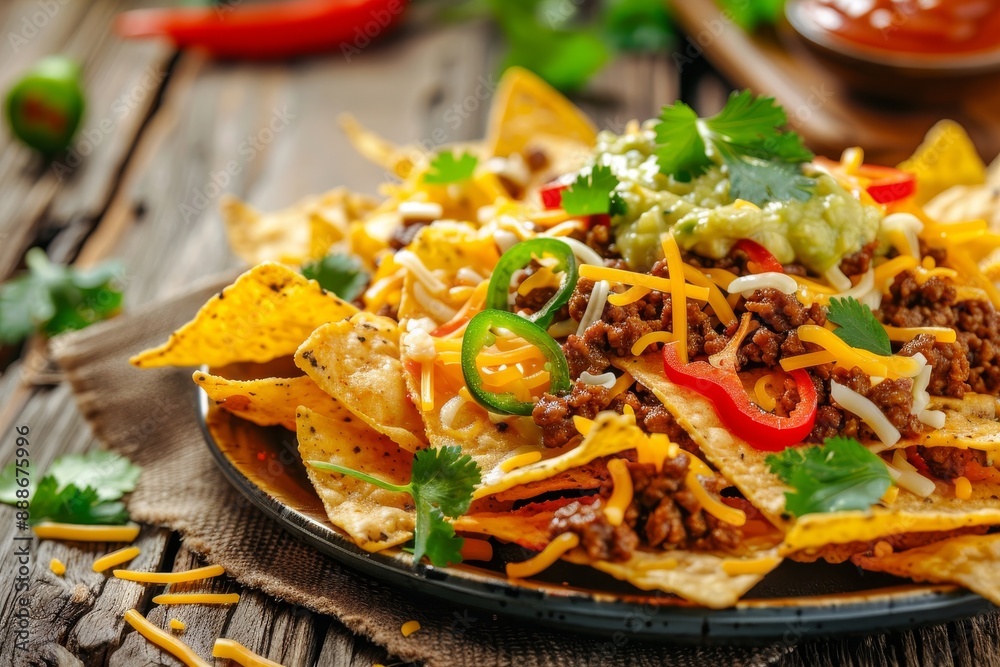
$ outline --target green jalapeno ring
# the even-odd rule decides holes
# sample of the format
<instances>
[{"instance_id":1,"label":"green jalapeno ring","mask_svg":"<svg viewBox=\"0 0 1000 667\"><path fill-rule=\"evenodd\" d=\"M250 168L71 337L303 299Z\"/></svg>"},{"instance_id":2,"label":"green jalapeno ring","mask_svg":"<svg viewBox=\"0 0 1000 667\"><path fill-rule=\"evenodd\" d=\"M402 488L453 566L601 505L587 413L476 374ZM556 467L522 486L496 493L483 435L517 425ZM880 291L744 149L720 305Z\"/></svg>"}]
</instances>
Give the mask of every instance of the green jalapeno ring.
<instances>
[{"instance_id":1,"label":"green jalapeno ring","mask_svg":"<svg viewBox=\"0 0 1000 667\"><path fill-rule=\"evenodd\" d=\"M511 278L515 272L528 266L532 260L547 254L555 257L558 261L555 267L562 275L559 289L540 310L525 318L545 329L549 326L557 311L569 301L578 279L577 261L569 245L555 238L535 238L515 244L503 254L493 271L488 288L485 304L485 308L509 311L509 294Z\"/></svg>"}]
</instances>

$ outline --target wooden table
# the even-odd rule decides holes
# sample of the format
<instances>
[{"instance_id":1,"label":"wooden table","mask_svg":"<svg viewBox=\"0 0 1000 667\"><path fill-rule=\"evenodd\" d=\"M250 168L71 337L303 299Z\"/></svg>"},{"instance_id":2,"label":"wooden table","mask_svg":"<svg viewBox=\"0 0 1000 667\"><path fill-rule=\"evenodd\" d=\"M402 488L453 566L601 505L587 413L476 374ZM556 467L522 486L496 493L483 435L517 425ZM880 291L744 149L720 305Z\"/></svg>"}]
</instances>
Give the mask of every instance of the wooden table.
<instances>
[{"instance_id":1,"label":"wooden table","mask_svg":"<svg viewBox=\"0 0 1000 667\"><path fill-rule=\"evenodd\" d=\"M96 0L92 2L9 0L0 5L1 91L38 57L64 52L84 63L89 112L71 155L49 168L3 133L0 160L0 279L14 272L28 247L43 244L55 260L90 264L112 256L126 263L126 308L162 298L198 278L237 265L227 248L217 210L218 190L232 192L267 210L339 184L373 194L383 171L358 159L334 124L337 113L350 110L367 126L398 142L457 141L479 138L484 132L484 105L475 94L494 87L497 39L487 26L436 27L415 11L400 31L347 62L341 55L274 64L217 63L155 43L123 43L109 33L109 22L120 9L157 4L155 0ZM0 664L135 665L137 637L122 623L122 612L133 607L145 614L153 606L141 587L91 572L90 565L103 547L48 541L36 544L31 582L33 618L29 653L16 652L12 626L14 551L6 547L0 555L0 628ZM369 665L393 662L381 649L350 633L336 620L276 601L225 578L215 584L220 592L242 592L241 603L227 609L201 607L185 638L201 655L208 655L215 636L240 637L253 649L287 665ZM0 463L13 458L14 426L29 425L35 447L33 465L41 471L57 456L98 446L75 407L70 391L47 363L36 342L0 358ZM995 616L932 628L863 639L803 644L783 658L783 665L1000 664L1000 629ZM648 118L678 94L678 77L669 58L648 56L619 59L594 84L581 102L601 126L620 129L630 117ZM183 570L199 563L176 533L147 525L137 540L143 555L132 564L140 569ZM705 106L717 105L726 89L711 71L703 71L698 85L685 91ZM11 507L0 506L1 543L11 546L16 528ZM53 556L68 564L65 577L54 577L46 567ZM162 665L179 664L161 653ZM238 174L226 164L238 160ZM251 143L260 149L239 151Z\"/></svg>"}]
</instances>

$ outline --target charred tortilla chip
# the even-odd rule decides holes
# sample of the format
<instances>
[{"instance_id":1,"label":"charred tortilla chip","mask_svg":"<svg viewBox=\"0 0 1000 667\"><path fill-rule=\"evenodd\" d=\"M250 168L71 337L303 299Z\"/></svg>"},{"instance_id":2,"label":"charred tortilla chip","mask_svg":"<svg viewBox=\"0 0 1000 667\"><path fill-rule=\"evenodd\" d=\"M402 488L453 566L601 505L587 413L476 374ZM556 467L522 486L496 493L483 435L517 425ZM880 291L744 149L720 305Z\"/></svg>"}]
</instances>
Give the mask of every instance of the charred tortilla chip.
<instances>
[{"instance_id":1,"label":"charred tortilla chip","mask_svg":"<svg viewBox=\"0 0 1000 667\"><path fill-rule=\"evenodd\" d=\"M242 274L234 283L212 298L199 310L194 319L175 331L164 345L143 351L130 359L130 363L141 368L168 366L223 366L238 362L265 362L281 356L293 354L302 342L320 325L352 316L358 311L354 306L323 290L318 283L306 279L288 267L274 263L264 263Z\"/></svg>"},{"instance_id":2,"label":"charred tortilla chip","mask_svg":"<svg viewBox=\"0 0 1000 667\"><path fill-rule=\"evenodd\" d=\"M345 532L363 549L373 552L406 542L412 535L414 520L411 502L407 494L390 492L349 476L316 470L307 466L308 476L321 499L331 523ZM408 483L413 455L401 449L387 437L372 430L343 407L338 405L339 411L325 417L302 406L297 413L297 434L302 460L318 460L338 464L400 484Z\"/></svg>"},{"instance_id":3,"label":"charred tortilla chip","mask_svg":"<svg viewBox=\"0 0 1000 667\"><path fill-rule=\"evenodd\" d=\"M1000 606L1000 534L960 536L880 557L869 555L857 555L852 561L863 569L888 573L922 582L959 584Z\"/></svg>"},{"instance_id":4,"label":"charred tortilla chip","mask_svg":"<svg viewBox=\"0 0 1000 667\"><path fill-rule=\"evenodd\" d=\"M392 319L365 313L359 313L350 319L320 326L296 352L296 364L323 389L377 431L387 436L407 450L414 452L427 446L423 420L409 397L400 356L398 324Z\"/></svg>"},{"instance_id":5,"label":"charred tortilla chip","mask_svg":"<svg viewBox=\"0 0 1000 667\"><path fill-rule=\"evenodd\" d=\"M340 410L334 399L315 384L311 378L304 376L289 378L265 378L253 380L234 380L197 371L193 375L193 379L218 406L242 418L262 426L280 425L292 431L296 430L296 408L302 405L322 414L336 413Z\"/></svg>"}]
</instances>

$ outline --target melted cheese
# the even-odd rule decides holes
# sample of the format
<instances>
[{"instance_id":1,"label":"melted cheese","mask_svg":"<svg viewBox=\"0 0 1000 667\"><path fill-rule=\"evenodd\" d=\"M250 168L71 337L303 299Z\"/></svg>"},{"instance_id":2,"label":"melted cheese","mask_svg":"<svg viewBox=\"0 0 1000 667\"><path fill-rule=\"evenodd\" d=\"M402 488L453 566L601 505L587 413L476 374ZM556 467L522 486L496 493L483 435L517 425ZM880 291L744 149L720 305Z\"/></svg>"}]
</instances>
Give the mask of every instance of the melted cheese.
<instances>
[{"instance_id":1,"label":"melted cheese","mask_svg":"<svg viewBox=\"0 0 1000 667\"><path fill-rule=\"evenodd\" d=\"M633 345L630 351L635 356L641 355L649 345L656 343L668 343L677 340L673 333L664 331L657 331L648 333L640 337Z\"/></svg>"},{"instance_id":2,"label":"melted cheese","mask_svg":"<svg viewBox=\"0 0 1000 667\"><path fill-rule=\"evenodd\" d=\"M225 573L224 567L217 565L212 565L185 571L173 572L145 572L126 570L114 570L113 573L116 578L136 582L162 584L187 582L211 578Z\"/></svg>"},{"instance_id":3,"label":"melted cheese","mask_svg":"<svg viewBox=\"0 0 1000 667\"><path fill-rule=\"evenodd\" d=\"M886 377L914 377L920 372L921 364L910 357L876 355L866 350L851 347L828 329L815 325L804 325L798 328L798 336L802 341L817 344L835 356L837 364L846 368L857 366L871 376Z\"/></svg>"},{"instance_id":4,"label":"melted cheese","mask_svg":"<svg viewBox=\"0 0 1000 667\"><path fill-rule=\"evenodd\" d=\"M155 604L169 605L184 604L215 604L226 605L239 603L240 595L235 593L229 594L201 593L166 593L154 597L151 601Z\"/></svg>"},{"instance_id":5,"label":"melted cheese","mask_svg":"<svg viewBox=\"0 0 1000 667\"><path fill-rule=\"evenodd\" d=\"M935 327L931 326L923 327L898 327L887 325L883 325L888 335L890 341L899 342L907 342L922 334L927 334L933 336L937 342L948 343L954 343L957 339L957 334L955 330L948 327Z\"/></svg>"},{"instance_id":6,"label":"melted cheese","mask_svg":"<svg viewBox=\"0 0 1000 667\"><path fill-rule=\"evenodd\" d=\"M47 522L43 522L34 526L32 530L39 539L53 539L73 541L104 542L133 542L138 535L140 528L139 524L116 525L83 525Z\"/></svg>"},{"instance_id":7,"label":"melted cheese","mask_svg":"<svg viewBox=\"0 0 1000 667\"><path fill-rule=\"evenodd\" d=\"M725 573L732 577L751 574L758 575L766 574L775 568L782 560L780 557L765 557L754 559L726 559L722 561L722 568Z\"/></svg>"},{"instance_id":8,"label":"melted cheese","mask_svg":"<svg viewBox=\"0 0 1000 667\"><path fill-rule=\"evenodd\" d=\"M241 644L231 639L219 638L215 641L211 655L215 658L229 659L244 667L283 667L280 664L260 656Z\"/></svg>"},{"instance_id":9,"label":"melted cheese","mask_svg":"<svg viewBox=\"0 0 1000 667\"><path fill-rule=\"evenodd\" d=\"M667 435L663 433L651 433L637 444L637 459L639 463L654 465L657 471L662 470L664 459L676 457L680 451L679 445L670 441ZM632 406L626 406L630 411Z\"/></svg>"},{"instance_id":10,"label":"melted cheese","mask_svg":"<svg viewBox=\"0 0 1000 667\"><path fill-rule=\"evenodd\" d=\"M429 411L434 409L434 367L433 362L422 362L421 367L420 398L420 406L423 411Z\"/></svg>"},{"instance_id":11,"label":"melted cheese","mask_svg":"<svg viewBox=\"0 0 1000 667\"><path fill-rule=\"evenodd\" d=\"M124 613L124 620L146 639L152 643L175 657L189 667L210 667L209 663L201 659L188 645L152 624L135 609L130 609Z\"/></svg>"},{"instance_id":12,"label":"melted cheese","mask_svg":"<svg viewBox=\"0 0 1000 667\"><path fill-rule=\"evenodd\" d=\"M130 561L140 554L140 549L137 547L126 547L105 555L94 561L92 568L94 572L102 572L111 567Z\"/></svg>"},{"instance_id":13,"label":"melted cheese","mask_svg":"<svg viewBox=\"0 0 1000 667\"><path fill-rule=\"evenodd\" d=\"M626 464L623 459L616 458L609 461L607 467L612 479L613 490L604 508L604 514L609 524L613 526L619 526L623 522L625 513L632 501L633 495L633 483Z\"/></svg>"},{"instance_id":14,"label":"melted cheese","mask_svg":"<svg viewBox=\"0 0 1000 667\"><path fill-rule=\"evenodd\" d=\"M517 468L534 463L542 459L542 454L538 451L530 451L507 459L502 462L499 467L504 472L509 472Z\"/></svg>"},{"instance_id":15,"label":"melted cheese","mask_svg":"<svg viewBox=\"0 0 1000 667\"><path fill-rule=\"evenodd\" d=\"M875 287L885 293L889 288L896 276L904 271L916 268L919 264L917 258L907 255L900 255L875 267L874 271Z\"/></svg>"},{"instance_id":16,"label":"melted cheese","mask_svg":"<svg viewBox=\"0 0 1000 667\"><path fill-rule=\"evenodd\" d=\"M522 296L526 296L536 289L547 288L559 288L561 284L560 278L547 266L542 266L528 277L518 286L517 293Z\"/></svg>"},{"instance_id":17,"label":"melted cheese","mask_svg":"<svg viewBox=\"0 0 1000 667\"><path fill-rule=\"evenodd\" d=\"M556 537L537 555L525 561L506 564L506 572L508 577L517 579L530 577L539 574L557 561L561 556L579 545L579 538L575 533L567 532Z\"/></svg>"},{"instance_id":18,"label":"melted cheese","mask_svg":"<svg viewBox=\"0 0 1000 667\"><path fill-rule=\"evenodd\" d=\"M621 376L619 376L614 384L609 391L608 399L609 401L630 388L634 382L634 380L630 374L624 371Z\"/></svg>"},{"instance_id":19,"label":"melted cheese","mask_svg":"<svg viewBox=\"0 0 1000 667\"><path fill-rule=\"evenodd\" d=\"M743 526L746 522L746 514L741 510L728 506L717 499L704 488L698 479L698 472L692 468L686 475L686 486L697 499L703 510L724 522L736 526Z\"/></svg>"}]
</instances>

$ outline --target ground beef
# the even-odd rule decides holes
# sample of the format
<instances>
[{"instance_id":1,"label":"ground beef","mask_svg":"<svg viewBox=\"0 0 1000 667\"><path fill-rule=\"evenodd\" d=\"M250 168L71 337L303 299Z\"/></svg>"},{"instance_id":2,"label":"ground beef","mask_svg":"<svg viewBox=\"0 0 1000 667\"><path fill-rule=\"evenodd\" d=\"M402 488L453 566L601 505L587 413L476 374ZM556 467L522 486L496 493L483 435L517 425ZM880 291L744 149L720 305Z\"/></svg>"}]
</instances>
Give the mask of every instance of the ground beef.
<instances>
[{"instance_id":1,"label":"ground beef","mask_svg":"<svg viewBox=\"0 0 1000 667\"><path fill-rule=\"evenodd\" d=\"M743 303L743 309L755 315L761 326L749 336L740 348L738 359L741 367L749 362L761 364L771 367L776 366L782 358L802 354L809 351L799 339L795 330L805 324L825 325L826 316L821 306L814 304L807 306L798 301L794 294L785 294L775 289L758 289ZM733 323L726 329L726 339L732 336L738 327L738 323Z\"/></svg>"},{"instance_id":2,"label":"ground beef","mask_svg":"<svg viewBox=\"0 0 1000 667\"><path fill-rule=\"evenodd\" d=\"M830 382L835 381L872 400L898 430L904 438L916 436L923 431L923 425L916 416L910 413L912 406L912 379L884 380L873 387L869 375L856 367L849 370L834 367L830 364L816 366L811 372L817 392L819 405L815 425L807 441L821 442L828 438L840 435L865 440L877 439L873 431L859 417L834 405L830 396Z\"/></svg>"},{"instance_id":3,"label":"ground beef","mask_svg":"<svg viewBox=\"0 0 1000 667\"><path fill-rule=\"evenodd\" d=\"M397 250L404 248L412 242L419 231L431 223L428 221L404 221L404 223L396 228L393 232L389 241L389 245L392 249Z\"/></svg>"},{"instance_id":4,"label":"ground beef","mask_svg":"<svg viewBox=\"0 0 1000 667\"><path fill-rule=\"evenodd\" d=\"M528 314L533 314L539 310L554 296L557 291L557 287L539 287L524 295L515 292L514 303L516 310L523 311ZM538 262L533 259L524 269L516 274L516 286L519 287L523 282L537 271L541 266Z\"/></svg>"},{"instance_id":5,"label":"ground beef","mask_svg":"<svg viewBox=\"0 0 1000 667\"><path fill-rule=\"evenodd\" d=\"M918 353L922 354L931 366L931 376L927 391L933 395L962 398L969 387L968 383L970 368L966 347L960 343L938 343L930 334L922 334L903 345L898 354L904 356L914 356Z\"/></svg>"},{"instance_id":6,"label":"ground beef","mask_svg":"<svg viewBox=\"0 0 1000 667\"><path fill-rule=\"evenodd\" d=\"M927 447L917 446L917 452L926 464L931 474L940 479L950 480L964 475L967 463L972 460L982 465L986 463L986 453L980 450L962 449L955 447Z\"/></svg>"},{"instance_id":7,"label":"ground beef","mask_svg":"<svg viewBox=\"0 0 1000 667\"><path fill-rule=\"evenodd\" d=\"M856 252L846 256L842 260L839 266L840 270L847 276L852 276L866 273L870 268L873 255L878 245L878 241L874 241Z\"/></svg>"},{"instance_id":8,"label":"ground beef","mask_svg":"<svg viewBox=\"0 0 1000 667\"><path fill-rule=\"evenodd\" d=\"M736 552L742 541L741 532L702 510L696 498L686 488L685 481L690 461L687 455L682 454L666 461L658 472L653 465L628 462L627 467L633 483L633 499L620 526L612 528L602 512L603 503L613 490L610 481L600 490L602 500L592 504L572 503L557 511L550 526L550 535L554 536L569 531L577 533L588 555L596 559L627 560L638 545L661 549L676 548ZM707 492L718 496L722 488L729 485L721 478L714 475L711 479L701 478Z\"/></svg>"}]
</instances>

